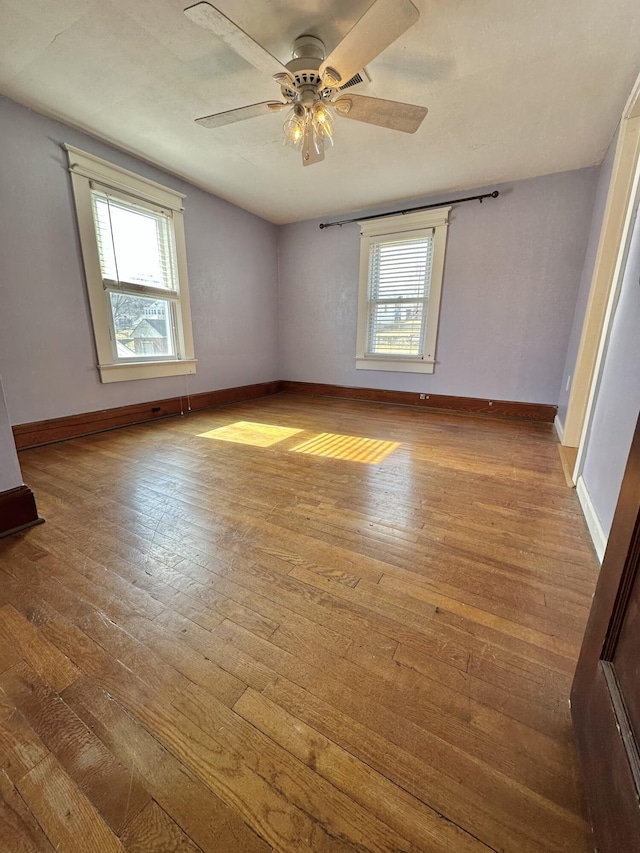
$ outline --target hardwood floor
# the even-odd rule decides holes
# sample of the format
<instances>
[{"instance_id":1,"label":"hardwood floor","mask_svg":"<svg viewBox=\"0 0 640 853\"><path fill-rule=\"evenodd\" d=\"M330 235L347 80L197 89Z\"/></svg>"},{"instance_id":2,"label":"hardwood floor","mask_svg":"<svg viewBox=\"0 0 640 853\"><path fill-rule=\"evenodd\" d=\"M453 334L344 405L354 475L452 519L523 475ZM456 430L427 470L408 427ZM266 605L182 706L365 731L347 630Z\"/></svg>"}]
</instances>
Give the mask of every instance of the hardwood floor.
<instances>
[{"instance_id":1,"label":"hardwood floor","mask_svg":"<svg viewBox=\"0 0 640 853\"><path fill-rule=\"evenodd\" d=\"M598 569L575 493L567 490L551 425L424 412L400 407L281 395L22 452L21 466L47 524L0 543L0 849L8 851L214 851L218 853L345 853L355 851L447 853L584 853L593 848L583 811L568 705L570 685Z\"/></svg>"}]
</instances>

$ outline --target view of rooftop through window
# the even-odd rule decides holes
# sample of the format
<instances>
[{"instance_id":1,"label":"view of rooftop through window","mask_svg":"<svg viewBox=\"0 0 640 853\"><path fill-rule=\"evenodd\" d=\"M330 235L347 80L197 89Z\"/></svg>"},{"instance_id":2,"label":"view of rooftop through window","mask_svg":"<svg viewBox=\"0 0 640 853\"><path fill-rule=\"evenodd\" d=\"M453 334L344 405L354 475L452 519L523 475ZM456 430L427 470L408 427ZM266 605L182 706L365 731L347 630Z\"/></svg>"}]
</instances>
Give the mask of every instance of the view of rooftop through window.
<instances>
[{"instance_id":1,"label":"view of rooftop through window","mask_svg":"<svg viewBox=\"0 0 640 853\"><path fill-rule=\"evenodd\" d=\"M170 307L167 301L134 296L116 292L109 293L117 342L118 357L123 358L133 358L148 356L168 357L174 355L170 318Z\"/></svg>"}]
</instances>

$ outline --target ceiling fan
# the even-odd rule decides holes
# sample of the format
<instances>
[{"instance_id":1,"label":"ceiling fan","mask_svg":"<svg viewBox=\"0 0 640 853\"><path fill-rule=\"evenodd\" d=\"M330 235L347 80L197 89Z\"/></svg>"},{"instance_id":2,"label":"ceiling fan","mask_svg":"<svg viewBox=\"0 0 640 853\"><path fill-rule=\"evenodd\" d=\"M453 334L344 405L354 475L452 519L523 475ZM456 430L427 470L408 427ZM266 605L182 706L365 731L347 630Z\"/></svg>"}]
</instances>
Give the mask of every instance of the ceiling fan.
<instances>
[{"instance_id":1,"label":"ceiling fan","mask_svg":"<svg viewBox=\"0 0 640 853\"><path fill-rule=\"evenodd\" d=\"M284 125L284 142L301 151L303 166L311 165L324 159L325 145L333 145L335 115L408 133L417 131L428 111L425 107L358 95L343 88L370 62L418 20L419 12L410 0L376 0L326 58L324 43L314 36L302 35L293 42L293 59L283 64L209 2L199 2L183 11L193 22L212 32L257 69L271 76L279 86L284 101L266 101L196 119L196 123L207 128L214 128L289 108L289 113Z\"/></svg>"}]
</instances>

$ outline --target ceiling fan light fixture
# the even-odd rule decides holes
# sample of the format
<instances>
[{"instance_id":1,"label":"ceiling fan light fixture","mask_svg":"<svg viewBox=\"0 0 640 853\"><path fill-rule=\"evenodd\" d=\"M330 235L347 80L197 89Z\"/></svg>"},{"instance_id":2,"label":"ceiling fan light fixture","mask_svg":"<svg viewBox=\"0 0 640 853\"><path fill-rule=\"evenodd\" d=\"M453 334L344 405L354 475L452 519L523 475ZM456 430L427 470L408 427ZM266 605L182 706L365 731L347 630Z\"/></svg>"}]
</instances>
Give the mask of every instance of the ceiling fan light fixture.
<instances>
[{"instance_id":1,"label":"ceiling fan light fixture","mask_svg":"<svg viewBox=\"0 0 640 853\"><path fill-rule=\"evenodd\" d=\"M297 150L301 150L307 128L307 124L304 116L297 115L295 108L289 113L288 117L283 126L284 135L283 138L283 143Z\"/></svg>"},{"instance_id":2,"label":"ceiling fan light fixture","mask_svg":"<svg viewBox=\"0 0 640 853\"><path fill-rule=\"evenodd\" d=\"M354 94L344 97L341 90L361 82L363 69L417 21L420 13L411 0L370 0L370 6L326 57L323 40L308 34L299 36L293 43L293 58L285 65L224 14L205 0L201 0L184 10L187 17L216 36L257 69L270 76L280 85L282 101L265 101L195 119L200 126L217 128L291 107L283 128L283 142L301 153L303 165L312 165L324 159L324 148L333 144L335 120L345 118L406 133L415 133L428 112L425 107Z\"/></svg>"},{"instance_id":3,"label":"ceiling fan light fixture","mask_svg":"<svg viewBox=\"0 0 640 853\"><path fill-rule=\"evenodd\" d=\"M317 101L312 106L296 104L289 114L283 126L283 143L297 150L302 150L303 158L309 160L303 156L312 151L319 155L323 154L326 145L332 146L334 133L334 118L332 110L323 101Z\"/></svg>"},{"instance_id":4,"label":"ceiling fan light fixture","mask_svg":"<svg viewBox=\"0 0 640 853\"><path fill-rule=\"evenodd\" d=\"M316 133L325 139L333 141L334 131L334 115L329 106L321 101L314 104L312 122Z\"/></svg>"}]
</instances>

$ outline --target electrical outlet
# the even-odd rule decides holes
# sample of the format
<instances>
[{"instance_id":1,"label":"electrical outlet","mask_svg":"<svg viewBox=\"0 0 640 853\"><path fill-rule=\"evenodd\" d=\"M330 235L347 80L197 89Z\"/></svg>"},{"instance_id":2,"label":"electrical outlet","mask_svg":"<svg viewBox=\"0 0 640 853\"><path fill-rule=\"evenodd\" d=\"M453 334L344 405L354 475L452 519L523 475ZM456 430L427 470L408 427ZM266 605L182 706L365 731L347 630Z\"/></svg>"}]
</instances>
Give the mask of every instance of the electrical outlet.
<instances>
[{"instance_id":1,"label":"electrical outlet","mask_svg":"<svg viewBox=\"0 0 640 853\"><path fill-rule=\"evenodd\" d=\"M421 400L425 400L426 398L426 394L422 393L419 395L419 399Z\"/></svg>"}]
</instances>

